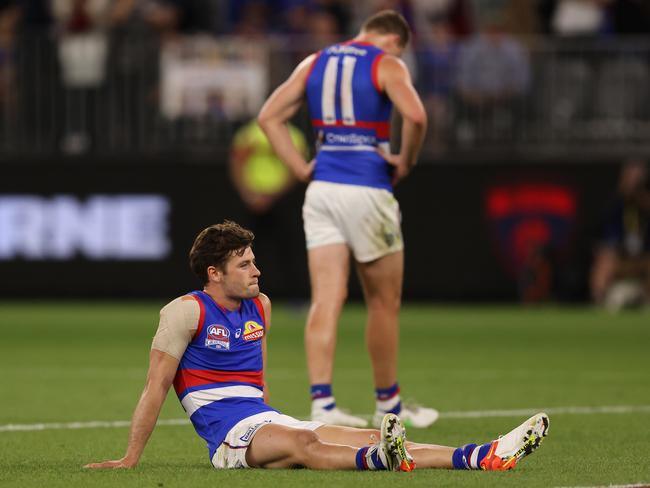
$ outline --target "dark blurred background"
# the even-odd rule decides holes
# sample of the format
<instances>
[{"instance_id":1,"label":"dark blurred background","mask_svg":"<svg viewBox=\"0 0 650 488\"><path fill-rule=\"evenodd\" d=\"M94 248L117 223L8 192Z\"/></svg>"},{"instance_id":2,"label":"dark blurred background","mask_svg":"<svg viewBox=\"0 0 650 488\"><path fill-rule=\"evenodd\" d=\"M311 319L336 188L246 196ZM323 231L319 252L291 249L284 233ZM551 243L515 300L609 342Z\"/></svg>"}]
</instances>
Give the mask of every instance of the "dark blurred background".
<instances>
[{"instance_id":1,"label":"dark blurred background","mask_svg":"<svg viewBox=\"0 0 650 488\"><path fill-rule=\"evenodd\" d=\"M305 299L309 293L300 208L304 191L277 161L253 120L266 97L306 55L335 42L353 37L366 16L385 7L401 11L414 28L414 40L405 57L430 118L427 136L417 170L395 190L402 207L406 250L405 298L434 301L593 302L618 306L647 302L650 279L650 211L645 162L650 153L650 2L642 0L385 0L358 2L323 0L1 0L0 5L0 294L4 297L172 297L199 286L189 271L186 256L195 234L204 227L229 217L253 229L257 235L255 248L265 291L276 298ZM294 139L308 158L314 152L308 114L302 111L293 122ZM353 281L352 295L361 296Z\"/></svg>"}]
</instances>

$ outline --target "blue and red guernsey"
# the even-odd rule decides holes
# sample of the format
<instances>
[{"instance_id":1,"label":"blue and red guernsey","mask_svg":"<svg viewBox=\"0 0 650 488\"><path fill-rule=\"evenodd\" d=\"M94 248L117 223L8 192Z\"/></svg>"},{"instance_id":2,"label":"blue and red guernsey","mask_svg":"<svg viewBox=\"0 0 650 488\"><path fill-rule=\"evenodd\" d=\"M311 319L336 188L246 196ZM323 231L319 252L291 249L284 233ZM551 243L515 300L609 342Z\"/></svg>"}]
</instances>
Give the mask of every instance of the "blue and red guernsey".
<instances>
[{"instance_id":1,"label":"blue and red guernsey","mask_svg":"<svg viewBox=\"0 0 650 488\"><path fill-rule=\"evenodd\" d=\"M266 411L276 411L263 402L263 392L264 388L262 342L266 329L263 306L258 298L242 300L240 308L235 311L230 311L217 304L206 292L196 291L186 296L197 300L200 307L200 316L197 330L181 359L174 382L175 391L197 432L208 444L210 459L221 444L229 430L242 419Z\"/></svg>"},{"instance_id":2,"label":"blue and red guernsey","mask_svg":"<svg viewBox=\"0 0 650 488\"><path fill-rule=\"evenodd\" d=\"M388 152L392 103L379 86L377 76L379 62L385 52L369 43L351 41L328 47L317 54L306 82L307 101L317 139L318 149L313 179L323 181L374 187L392 191L391 178L391 167L377 152L378 145Z\"/></svg>"}]
</instances>

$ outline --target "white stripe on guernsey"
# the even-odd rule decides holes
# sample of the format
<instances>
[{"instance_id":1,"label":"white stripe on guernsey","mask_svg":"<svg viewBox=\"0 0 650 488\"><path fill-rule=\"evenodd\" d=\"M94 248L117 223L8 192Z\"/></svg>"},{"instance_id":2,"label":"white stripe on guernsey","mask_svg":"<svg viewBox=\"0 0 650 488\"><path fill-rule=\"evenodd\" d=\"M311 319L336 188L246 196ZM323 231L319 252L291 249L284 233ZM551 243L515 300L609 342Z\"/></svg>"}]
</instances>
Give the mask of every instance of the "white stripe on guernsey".
<instances>
[{"instance_id":1,"label":"white stripe on guernsey","mask_svg":"<svg viewBox=\"0 0 650 488\"><path fill-rule=\"evenodd\" d=\"M322 119L325 124L334 124L336 120L335 97L339 57L333 56L328 59L324 73L323 79L321 105Z\"/></svg>"},{"instance_id":2,"label":"white stripe on guernsey","mask_svg":"<svg viewBox=\"0 0 650 488\"><path fill-rule=\"evenodd\" d=\"M189 417L191 417L196 410L208 404L227 398L237 397L256 398L263 398L263 392L257 388L250 386L240 385L235 386L221 387L202 390L193 391L189 393L183 398L181 402Z\"/></svg>"},{"instance_id":3,"label":"white stripe on guernsey","mask_svg":"<svg viewBox=\"0 0 650 488\"><path fill-rule=\"evenodd\" d=\"M343 56L343 64L341 84L341 104L342 116L344 125L354 125L356 121L354 112L354 108L352 84L352 80L355 66L357 61L356 57L350 56Z\"/></svg>"},{"instance_id":4,"label":"white stripe on guernsey","mask_svg":"<svg viewBox=\"0 0 650 488\"><path fill-rule=\"evenodd\" d=\"M478 469L479 468L478 463L478 456L481 445L477 445L473 450L469 460L468 461L470 465L470 467L474 469Z\"/></svg>"},{"instance_id":5,"label":"white stripe on guernsey","mask_svg":"<svg viewBox=\"0 0 650 488\"><path fill-rule=\"evenodd\" d=\"M322 151L376 151L377 147L369 145L362 145L340 146L328 145L324 145L319 149Z\"/></svg>"},{"instance_id":6,"label":"white stripe on guernsey","mask_svg":"<svg viewBox=\"0 0 650 488\"><path fill-rule=\"evenodd\" d=\"M529 416L542 410L549 414L562 415L618 414L639 413L650 413L650 405L622 406L585 407L560 407L540 409L495 410L481 411L454 411L440 413L441 418L453 419L474 418L511 417ZM131 423L128 419L117 421L95 421L60 423L14 424L0 425L0 432L32 431L71 429L106 428L116 428L129 427ZM159 419L156 425L165 426L172 426L189 424L189 419ZM358 416L368 419L373 416ZM302 418L308 418L308 415L303 415Z\"/></svg>"}]
</instances>

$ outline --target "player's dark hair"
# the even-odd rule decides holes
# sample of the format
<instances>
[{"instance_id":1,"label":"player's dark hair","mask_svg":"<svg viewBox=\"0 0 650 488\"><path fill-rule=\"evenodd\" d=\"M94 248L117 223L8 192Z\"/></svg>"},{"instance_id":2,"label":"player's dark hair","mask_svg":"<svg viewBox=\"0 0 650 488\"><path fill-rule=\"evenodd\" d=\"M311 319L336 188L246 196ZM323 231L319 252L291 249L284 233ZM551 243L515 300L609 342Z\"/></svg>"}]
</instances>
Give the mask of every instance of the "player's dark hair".
<instances>
[{"instance_id":1,"label":"player's dark hair","mask_svg":"<svg viewBox=\"0 0 650 488\"><path fill-rule=\"evenodd\" d=\"M190 267L197 277L207 284L208 280L207 267L213 266L225 272L225 265L229 258L235 255L242 256L247 247L251 246L255 235L250 231L231 221L225 220L223 223L212 225L200 232L193 244L189 254Z\"/></svg>"},{"instance_id":2,"label":"player's dark hair","mask_svg":"<svg viewBox=\"0 0 650 488\"><path fill-rule=\"evenodd\" d=\"M400 46L403 47L407 45L411 36L411 30L405 18L400 14L393 10L382 10L366 20L362 26L362 31L372 31L381 34L397 34L399 37Z\"/></svg>"}]
</instances>

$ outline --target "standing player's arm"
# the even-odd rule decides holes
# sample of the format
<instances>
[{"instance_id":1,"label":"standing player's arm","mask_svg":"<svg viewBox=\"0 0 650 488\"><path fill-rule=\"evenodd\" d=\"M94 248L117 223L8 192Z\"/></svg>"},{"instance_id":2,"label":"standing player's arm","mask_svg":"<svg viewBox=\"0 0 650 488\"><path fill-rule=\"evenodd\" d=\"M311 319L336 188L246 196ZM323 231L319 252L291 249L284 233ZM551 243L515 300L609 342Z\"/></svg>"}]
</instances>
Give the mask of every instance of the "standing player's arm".
<instances>
[{"instance_id":1,"label":"standing player's arm","mask_svg":"<svg viewBox=\"0 0 650 488\"><path fill-rule=\"evenodd\" d=\"M150 364L145 387L133 414L130 431L127 450L125 456L120 459L88 464L84 467L97 469L106 468L131 468L137 465L147 442L155 426L160 411L175 376L179 360L164 352L152 349L150 353Z\"/></svg>"},{"instance_id":2,"label":"standing player's arm","mask_svg":"<svg viewBox=\"0 0 650 488\"><path fill-rule=\"evenodd\" d=\"M266 378L267 352L267 336L270 329L271 323L271 302L267 295L260 293L259 298L263 306L264 311L265 327L265 332L262 340L263 370L263 377ZM268 386L266 380L264 382L264 402L269 405L269 393Z\"/></svg>"},{"instance_id":3,"label":"standing player's arm","mask_svg":"<svg viewBox=\"0 0 650 488\"><path fill-rule=\"evenodd\" d=\"M393 103L403 119L401 141L401 149L398 155L382 154L388 162L396 167L394 183L405 177L417 162L418 155L424 140L427 123L427 117L423 104L412 83L411 77L405 63L394 56L386 55L380 60L378 74L379 84Z\"/></svg>"},{"instance_id":4,"label":"standing player's arm","mask_svg":"<svg viewBox=\"0 0 650 488\"><path fill-rule=\"evenodd\" d=\"M258 122L279 158L289 167L299 181L307 182L313 170L313 161L308 164L292 140L287 123L300 108L305 92L305 86L311 66L315 59L315 55L311 55L302 61L287 80L274 91L263 106L258 117Z\"/></svg>"}]
</instances>

